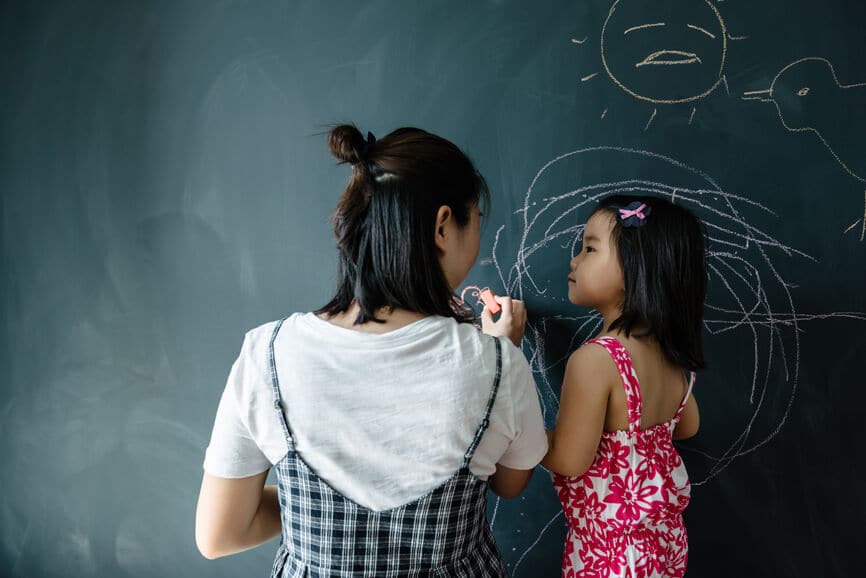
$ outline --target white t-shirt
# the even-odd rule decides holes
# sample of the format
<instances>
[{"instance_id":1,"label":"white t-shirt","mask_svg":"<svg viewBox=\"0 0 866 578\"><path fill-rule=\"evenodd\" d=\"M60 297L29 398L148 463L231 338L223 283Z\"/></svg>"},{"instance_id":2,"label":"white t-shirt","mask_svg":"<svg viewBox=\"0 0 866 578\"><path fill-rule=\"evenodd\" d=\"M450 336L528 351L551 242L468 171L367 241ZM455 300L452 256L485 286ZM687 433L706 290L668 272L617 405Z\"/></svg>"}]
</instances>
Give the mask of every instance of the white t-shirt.
<instances>
[{"instance_id":1,"label":"white t-shirt","mask_svg":"<svg viewBox=\"0 0 866 578\"><path fill-rule=\"evenodd\" d=\"M339 327L310 313L293 315L285 321L275 341L274 348L282 404L300 456L332 488L353 501L373 510L389 509L418 498L441 484L457 471L479 425L492 390L496 357L494 340L471 325L432 315L385 334L373 334ZM248 477L266 470L286 456L288 446L276 411L268 363L268 346L276 321L249 331L231 371L219 405L203 468L211 475L226 478ZM484 479L495 472L497 462L513 469L531 469L539 463L548 449L535 383L523 353L502 337L502 378L488 427L469 466L474 475Z\"/></svg>"}]
</instances>

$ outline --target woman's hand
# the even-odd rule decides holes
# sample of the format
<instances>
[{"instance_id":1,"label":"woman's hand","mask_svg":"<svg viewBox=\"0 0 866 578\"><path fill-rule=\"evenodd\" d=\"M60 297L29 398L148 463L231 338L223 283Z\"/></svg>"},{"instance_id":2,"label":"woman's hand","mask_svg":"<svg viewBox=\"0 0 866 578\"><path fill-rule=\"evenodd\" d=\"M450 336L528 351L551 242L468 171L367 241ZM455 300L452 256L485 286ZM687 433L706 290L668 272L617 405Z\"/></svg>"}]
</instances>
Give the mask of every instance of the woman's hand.
<instances>
[{"instance_id":1,"label":"woman's hand","mask_svg":"<svg viewBox=\"0 0 866 578\"><path fill-rule=\"evenodd\" d=\"M501 296L495 296L496 301L501 305L501 311L499 319L495 321L486 305L481 314L483 332L493 336L506 336L519 348L524 334L527 315L525 305L523 301Z\"/></svg>"}]
</instances>

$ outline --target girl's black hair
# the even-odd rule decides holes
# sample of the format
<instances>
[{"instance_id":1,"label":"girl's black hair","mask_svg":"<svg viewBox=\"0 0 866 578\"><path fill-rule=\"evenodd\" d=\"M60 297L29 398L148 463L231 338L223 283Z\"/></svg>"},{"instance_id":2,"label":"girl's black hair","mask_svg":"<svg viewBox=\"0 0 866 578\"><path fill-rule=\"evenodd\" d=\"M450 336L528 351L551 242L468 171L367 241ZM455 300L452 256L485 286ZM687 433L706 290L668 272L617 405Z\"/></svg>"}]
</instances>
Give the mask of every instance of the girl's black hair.
<instances>
[{"instance_id":1,"label":"girl's black hair","mask_svg":"<svg viewBox=\"0 0 866 578\"><path fill-rule=\"evenodd\" d=\"M419 313L451 317L461 322L473 320L472 312L458 303L441 268L434 239L436 218L440 206L449 206L459 227L468 225L472 206L489 204L489 192L485 181L465 154L450 141L417 128L400 128L378 140L368 133L366 140L354 125L335 126L328 135L328 148L340 162L352 165L353 173L332 217L338 252L337 290L332 299L315 313L331 315L346 312L354 301L361 307L354 324L383 320L374 317L376 310L383 307L400 308Z\"/></svg>"},{"instance_id":2,"label":"girl's black hair","mask_svg":"<svg viewBox=\"0 0 866 578\"><path fill-rule=\"evenodd\" d=\"M624 296L621 315L611 323L609 330L620 329L628 336L633 333L637 336L651 336L658 342L669 362L693 372L706 367L702 346L702 326L707 284L706 236L703 224L690 211L663 198L652 196L612 195L601 200L593 213L608 212L615 220L611 240L616 248L624 279ZM651 210L640 226L625 227L618 217L619 210L636 201L646 204Z\"/></svg>"}]
</instances>

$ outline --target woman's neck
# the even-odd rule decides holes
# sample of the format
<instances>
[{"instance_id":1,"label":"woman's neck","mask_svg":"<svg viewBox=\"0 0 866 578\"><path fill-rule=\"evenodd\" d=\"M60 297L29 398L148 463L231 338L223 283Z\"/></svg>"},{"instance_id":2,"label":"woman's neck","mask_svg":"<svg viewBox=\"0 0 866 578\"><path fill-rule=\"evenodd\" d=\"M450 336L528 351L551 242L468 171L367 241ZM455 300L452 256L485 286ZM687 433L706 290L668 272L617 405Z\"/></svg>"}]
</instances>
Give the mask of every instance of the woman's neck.
<instances>
[{"instance_id":1,"label":"woman's neck","mask_svg":"<svg viewBox=\"0 0 866 578\"><path fill-rule=\"evenodd\" d=\"M426 314L411 311L399 308L381 307L374 312L374 317L382 322L370 321L360 324L354 324L360 312L360 306L354 301L346 311L329 317L324 314L320 315L321 318L335 325L348 329L364 332L381 334L396 330L426 317Z\"/></svg>"}]
</instances>

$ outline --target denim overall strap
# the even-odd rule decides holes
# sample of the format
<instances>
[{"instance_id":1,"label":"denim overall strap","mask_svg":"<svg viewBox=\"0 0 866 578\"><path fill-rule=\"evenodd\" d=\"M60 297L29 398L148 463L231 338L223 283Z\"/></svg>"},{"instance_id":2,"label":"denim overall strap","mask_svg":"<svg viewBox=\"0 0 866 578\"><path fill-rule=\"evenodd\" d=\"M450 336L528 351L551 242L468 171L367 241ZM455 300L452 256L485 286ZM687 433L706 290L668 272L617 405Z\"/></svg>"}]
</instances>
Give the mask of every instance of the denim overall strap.
<instances>
[{"instance_id":1,"label":"denim overall strap","mask_svg":"<svg viewBox=\"0 0 866 578\"><path fill-rule=\"evenodd\" d=\"M489 420L496 398L501 380L502 366L502 360L501 343L498 337L493 337L496 351L496 355L495 374L491 393L486 406L483 419L475 434L471 444L464 455L464 460L461 468L468 468L471 460L484 433L489 425Z\"/></svg>"},{"instance_id":2,"label":"denim overall strap","mask_svg":"<svg viewBox=\"0 0 866 578\"><path fill-rule=\"evenodd\" d=\"M273 406L276 413L281 424L288 448L291 451L294 447L294 441L283 411L275 360L274 347L274 342L285 319L281 319L276 324L269 342L268 351L268 360L272 387L273 395Z\"/></svg>"}]
</instances>

